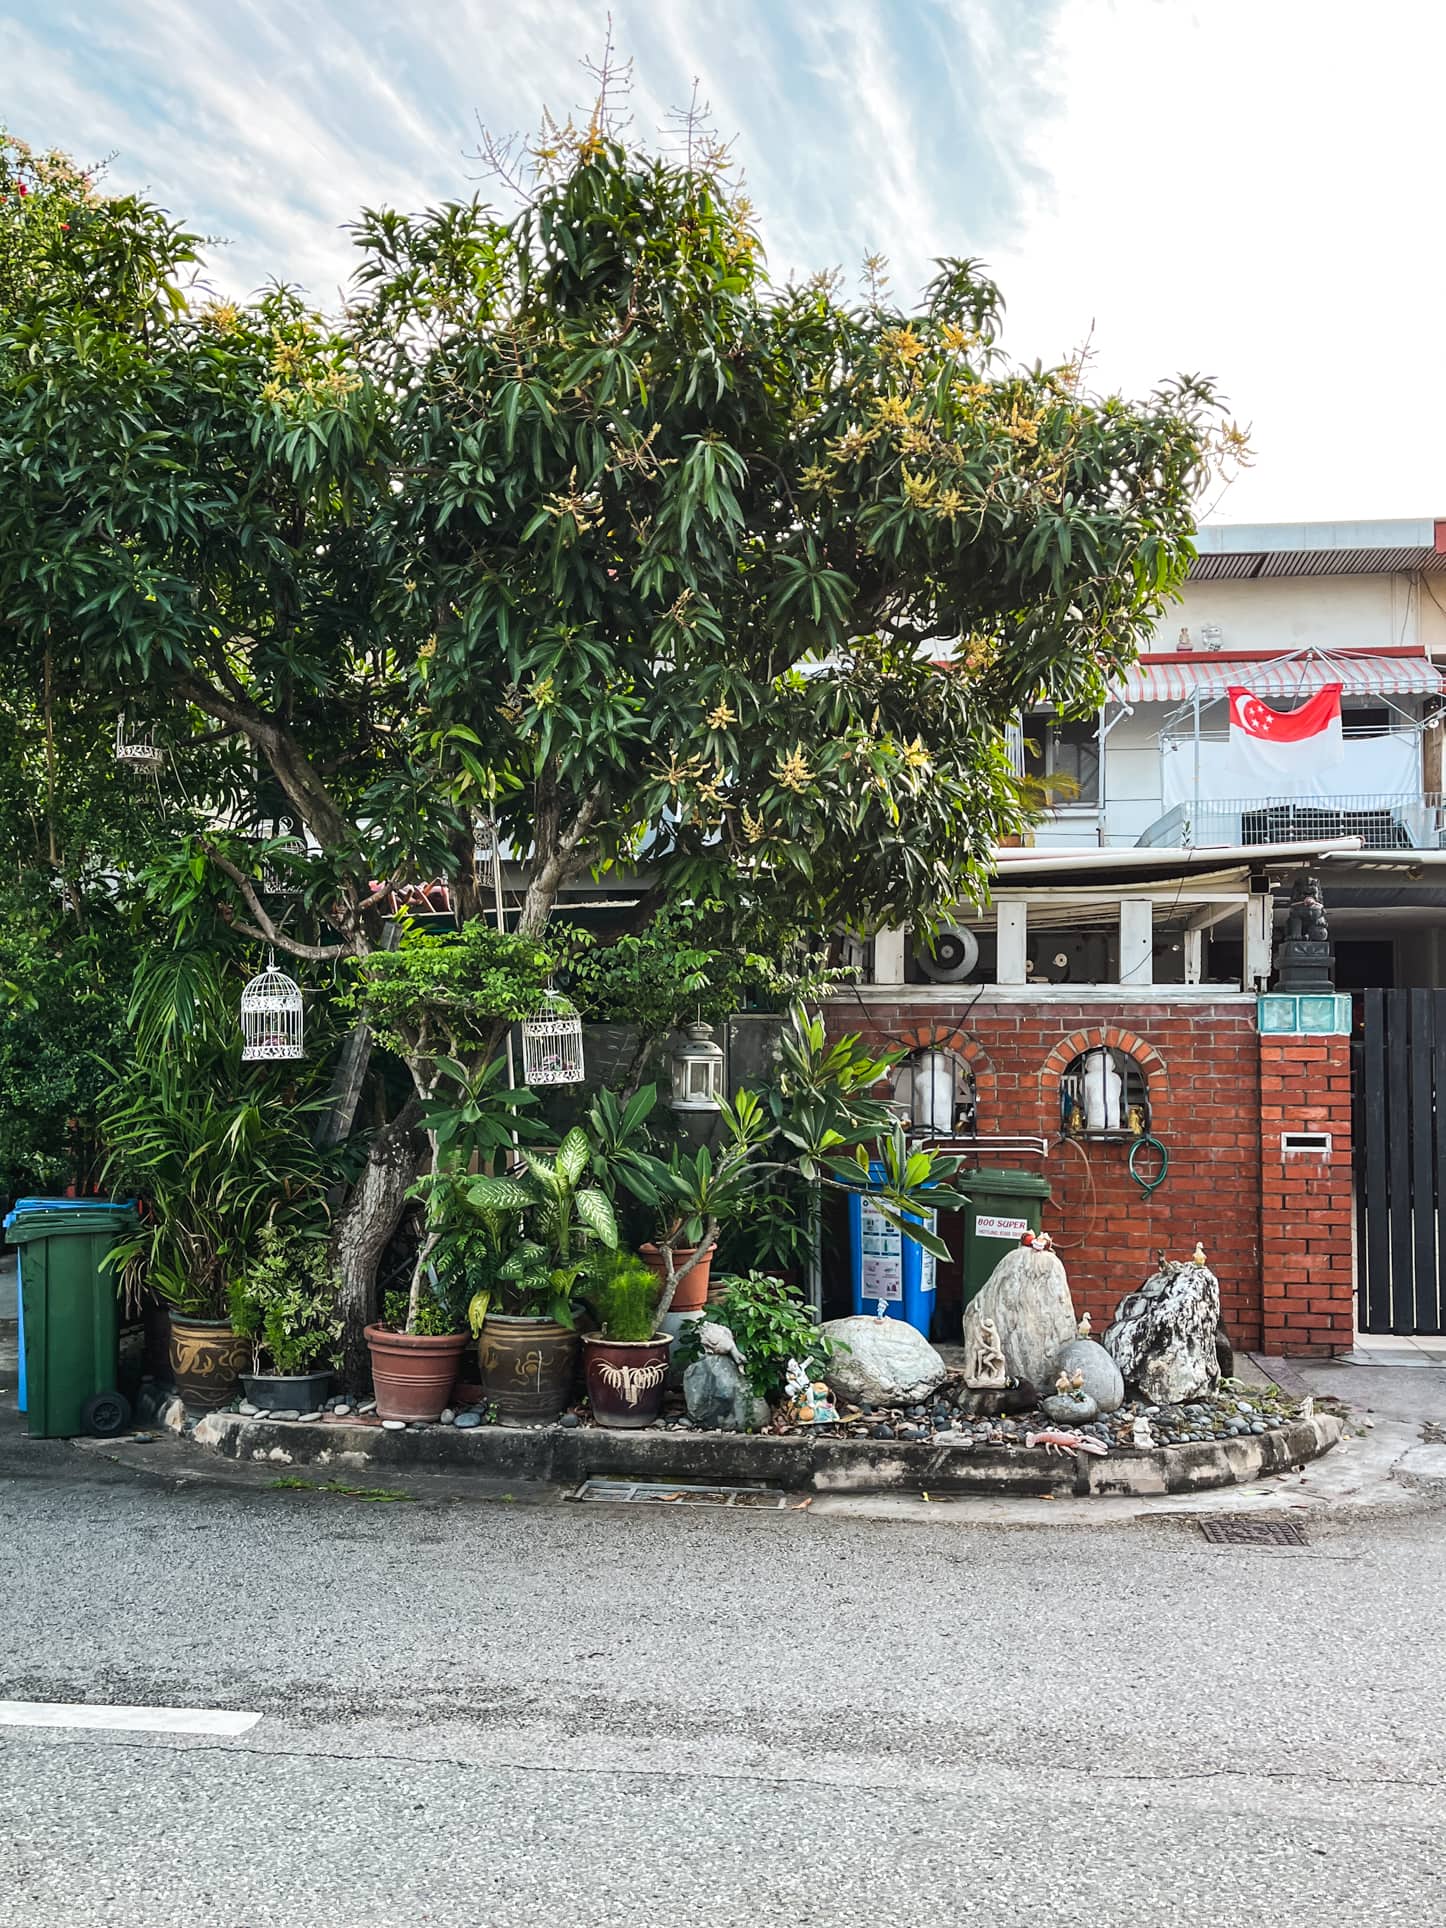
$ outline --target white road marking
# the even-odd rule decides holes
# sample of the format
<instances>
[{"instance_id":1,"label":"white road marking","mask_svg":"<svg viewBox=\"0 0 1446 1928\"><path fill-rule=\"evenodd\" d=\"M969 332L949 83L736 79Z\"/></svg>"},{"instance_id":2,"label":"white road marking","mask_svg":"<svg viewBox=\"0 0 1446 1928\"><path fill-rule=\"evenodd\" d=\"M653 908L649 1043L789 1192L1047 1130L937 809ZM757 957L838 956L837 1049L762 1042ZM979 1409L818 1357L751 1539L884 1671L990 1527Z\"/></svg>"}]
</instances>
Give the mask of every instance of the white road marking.
<instances>
[{"instance_id":1,"label":"white road marking","mask_svg":"<svg viewBox=\"0 0 1446 1928\"><path fill-rule=\"evenodd\" d=\"M15 1701L0 1701L0 1726L37 1727L211 1735L233 1737L246 1733L260 1721L260 1713L200 1708L173 1708Z\"/></svg>"}]
</instances>

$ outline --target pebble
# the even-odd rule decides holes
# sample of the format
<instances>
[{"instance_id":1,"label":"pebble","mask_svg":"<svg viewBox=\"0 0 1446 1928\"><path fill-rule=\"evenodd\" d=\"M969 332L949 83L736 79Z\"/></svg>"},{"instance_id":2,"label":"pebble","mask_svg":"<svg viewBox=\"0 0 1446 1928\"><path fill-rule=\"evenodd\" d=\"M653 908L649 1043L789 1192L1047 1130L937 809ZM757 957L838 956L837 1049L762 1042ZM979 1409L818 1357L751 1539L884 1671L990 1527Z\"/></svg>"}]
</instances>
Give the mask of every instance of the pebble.
<instances>
[{"instance_id":1,"label":"pebble","mask_svg":"<svg viewBox=\"0 0 1446 1928\"><path fill-rule=\"evenodd\" d=\"M289 1409L274 1409L268 1416L279 1421L296 1421L300 1416L298 1409L287 1408Z\"/></svg>"},{"instance_id":2,"label":"pebble","mask_svg":"<svg viewBox=\"0 0 1446 1928\"><path fill-rule=\"evenodd\" d=\"M450 1422L455 1428L462 1429L474 1428L480 1425L480 1416L475 1413L463 1411L454 1415Z\"/></svg>"},{"instance_id":3,"label":"pebble","mask_svg":"<svg viewBox=\"0 0 1446 1928\"><path fill-rule=\"evenodd\" d=\"M579 1427L581 1423L579 1415L574 1412L565 1412L560 1416L559 1425L567 1429L574 1429ZM684 1422L688 1424L691 1428L691 1422Z\"/></svg>"},{"instance_id":4,"label":"pebble","mask_svg":"<svg viewBox=\"0 0 1446 1928\"><path fill-rule=\"evenodd\" d=\"M872 1430L872 1436L877 1439L890 1440L895 1437L893 1428L887 1424L878 1424Z\"/></svg>"},{"instance_id":5,"label":"pebble","mask_svg":"<svg viewBox=\"0 0 1446 1928\"><path fill-rule=\"evenodd\" d=\"M446 1406L440 1414L439 1423L444 1424L448 1424L452 1423L455 1417L455 1413L454 1409Z\"/></svg>"},{"instance_id":6,"label":"pebble","mask_svg":"<svg viewBox=\"0 0 1446 1928\"><path fill-rule=\"evenodd\" d=\"M921 1440L925 1435L925 1429L917 1424L910 1424L900 1428L899 1438L909 1440Z\"/></svg>"},{"instance_id":7,"label":"pebble","mask_svg":"<svg viewBox=\"0 0 1446 1928\"><path fill-rule=\"evenodd\" d=\"M1237 1400L1235 1409L1241 1413L1248 1414L1253 1413L1255 1409L1250 1402L1242 1400Z\"/></svg>"},{"instance_id":8,"label":"pebble","mask_svg":"<svg viewBox=\"0 0 1446 1928\"><path fill-rule=\"evenodd\" d=\"M1251 1433L1256 1435L1263 1434L1268 1430L1266 1423L1260 1419L1256 1419L1251 1424L1250 1429Z\"/></svg>"},{"instance_id":9,"label":"pebble","mask_svg":"<svg viewBox=\"0 0 1446 1928\"><path fill-rule=\"evenodd\" d=\"M865 1400L860 1403L860 1411L865 1414L872 1414L875 1410L874 1404Z\"/></svg>"},{"instance_id":10,"label":"pebble","mask_svg":"<svg viewBox=\"0 0 1446 1928\"><path fill-rule=\"evenodd\" d=\"M243 1400L239 1404L236 1409L240 1414L248 1416L255 1416L259 1409L251 1402Z\"/></svg>"},{"instance_id":11,"label":"pebble","mask_svg":"<svg viewBox=\"0 0 1446 1928\"><path fill-rule=\"evenodd\" d=\"M383 1428L387 1430L406 1430L406 1422L396 1419L384 1419L381 1423Z\"/></svg>"},{"instance_id":12,"label":"pebble","mask_svg":"<svg viewBox=\"0 0 1446 1928\"><path fill-rule=\"evenodd\" d=\"M321 1420L321 1409L307 1412L300 1415L302 1423Z\"/></svg>"},{"instance_id":13,"label":"pebble","mask_svg":"<svg viewBox=\"0 0 1446 1928\"><path fill-rule=\"evenodd\" d=\"M376 1401L373 1399L361 1403L357 1409L362 1413L370 1413L376 1410Z\"/></svg>"},{"instance_id":14,"label":"pebble","mask_svg":"<svg viewBox=\"0 0 1446 1928\"><path fill-rule=\"evenodd\" d=\"M349 1402L343 1401L339 1401L334 1404L332 1409L336 1414L343 1415L350 1414L352 1408Z\"/></svg>"}]
</instances>

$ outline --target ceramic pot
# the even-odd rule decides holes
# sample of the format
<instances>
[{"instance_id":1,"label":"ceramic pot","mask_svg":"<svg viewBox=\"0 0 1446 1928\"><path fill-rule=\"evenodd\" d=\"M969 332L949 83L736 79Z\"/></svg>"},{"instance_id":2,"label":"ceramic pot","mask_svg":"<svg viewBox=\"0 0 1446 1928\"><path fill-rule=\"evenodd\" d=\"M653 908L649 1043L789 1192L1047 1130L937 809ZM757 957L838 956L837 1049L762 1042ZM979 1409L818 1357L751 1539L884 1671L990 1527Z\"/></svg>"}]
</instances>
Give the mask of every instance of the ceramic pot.
<instances>
[{"instance_id":1,"label":"ceramic pot","mask_svg":"<svg viewBox=\"0 0 1446 1928\"><path fill-rule=\"evenodd\" d=\"M468 1339L464 1333L441 1335L410 1335L375 1325L366 1327L365 1335L370 1353L377 1412L380 1418L416 1422L435 1422L450 1401L458 1367Z\"/></svg>"},{"instance_id":2,"label":"ceramic pot","mask_svg":"<svg viewBox=\"0 0 1446 1928\"><path fill-rule=\"evenodd\" d=\"M176 1388L186 1406L204 1410L215 1410L228 1405L237 1394L239 1372L251 1361L251 1341L235 1333L229 1321L194 1320L172 1313L169 1320L169 1365Z\"/></svg>"},{"instance_id":3,"label":"ceramic pot","mask_svg":"<svg viewBox=\"0 0 1446 1928\"><path fill-rule=\"evenodd\" d=\"M576 1378L579 1338L577 1332L545 1317L488 1313L477 1345L484 1399L494 1404L501 1423L546 1423L556 1419L571 1401Z\"/></svg>"},{"instance_id":4,"label":"ceramic pot","mask_svg":"<svg viewBox=\"0 0 1446 1928\"><path fill-rule=\"evenodd\" d=\"M330 1395L333 1375L329 1369L300 1375L260 1374L241 1374L241 1380L248 1401L259 1409L272 1412L291 1410L304 1414L317 1410Z\"/></svg>"},{"instance_id":5,"label":"ceramic pot","mask_svg":"<svg viewBox=\"0 0 1446 1928\"><path fill-rule=\"evenodd\" d=\"M669 1312L692 1312L700 1310L707 1303L714 1248L700 1258L696 1256L698 1248L675 1248L673 1259L677 1280L674 1297ZM640 1256L666 1287L667 1270L665 1256L656 1244L645 1244L640 1249Z\"/></svg>"},{"instance_id":6,"label":"ceramic pot","mask_svg":"<svg viewBox=\"0 0 1446 1928\"><path fill-rule=\"evenodd\" d=\"M589 1334L583 1342L586 1386L595 1419L604 1427L615 1429L640 1429L656 1422L661 1411L672 1341L665 1336L642 1342L621 1342Z\"/></svg>"}]
</instances>

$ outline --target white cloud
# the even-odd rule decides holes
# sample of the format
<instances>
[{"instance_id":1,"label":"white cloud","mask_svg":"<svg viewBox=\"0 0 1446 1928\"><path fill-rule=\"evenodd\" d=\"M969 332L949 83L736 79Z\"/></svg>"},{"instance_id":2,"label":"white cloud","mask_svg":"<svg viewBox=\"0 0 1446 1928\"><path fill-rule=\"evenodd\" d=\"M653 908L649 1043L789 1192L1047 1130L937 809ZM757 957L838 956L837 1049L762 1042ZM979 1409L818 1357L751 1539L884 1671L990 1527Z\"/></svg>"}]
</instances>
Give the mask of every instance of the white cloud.
<instances>
[{"instance_id":1,"label":"white cloud","mask_svg":"<svg viewBox=\"0 0 1446 1928\"><path fill-rule=\"evenodd\" d=\"M857 263L868 247L890 255L900 295L914 291L937 253L983 253L1004 285L1015 351L1056 358L1093 331L1098 379L1136 392L1181 367L1212 372L1255 432L1260 461L1222 505L1229 518L1432 512L1446 407L1433 376L1444 280L1432 231L1437 78L1446 49L1446 11L1388 0L1365 12L1328 0L810 0L615 0L616 42L637 55L635 118L647 136L698 76L723 132L736 133L775 273ZM232 243L214 259L217 282L243 292L271 275L299 281L327 300L352 265L343 226L363 204L417 205L476 187L476 112L498 130L531 127L544 100L565 112L587 91L577 62L603 43L605 0L415 0L403 10L372 0L116 0L104 11L63 0L50 10L0 20L4 110L18 132L93 155L118 149L115 174Z\"/></svg>"}]
</instances>

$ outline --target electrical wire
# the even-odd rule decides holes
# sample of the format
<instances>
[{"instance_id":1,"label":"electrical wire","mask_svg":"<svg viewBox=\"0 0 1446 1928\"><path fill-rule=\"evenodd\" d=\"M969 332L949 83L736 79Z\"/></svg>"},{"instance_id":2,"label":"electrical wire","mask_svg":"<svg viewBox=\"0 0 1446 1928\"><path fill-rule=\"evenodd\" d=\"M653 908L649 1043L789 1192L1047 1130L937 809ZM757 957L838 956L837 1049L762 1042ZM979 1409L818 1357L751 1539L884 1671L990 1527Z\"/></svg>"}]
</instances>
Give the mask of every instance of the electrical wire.
<instances>
[{"instance_id":1,"label":"electrical wire","mask_svg":"<svg viewBox=\"0 0 1446 1928\"><path fill-rule=\"evenodd\" d=\"M1063 1143L1071 1146L1082 1159L1087 1187L1088 1201L1084 1228L1077 1237L1069 1239L1059 1236L1053 1237L1056 1249L1075 1250L1086 1244L1093 1236L1098 1205L1098 1197L1089 1156L1082 1144L1065 1134L1060 1134L1055 1140L1051 1151Z\"/></svg>"}]
</instances>

